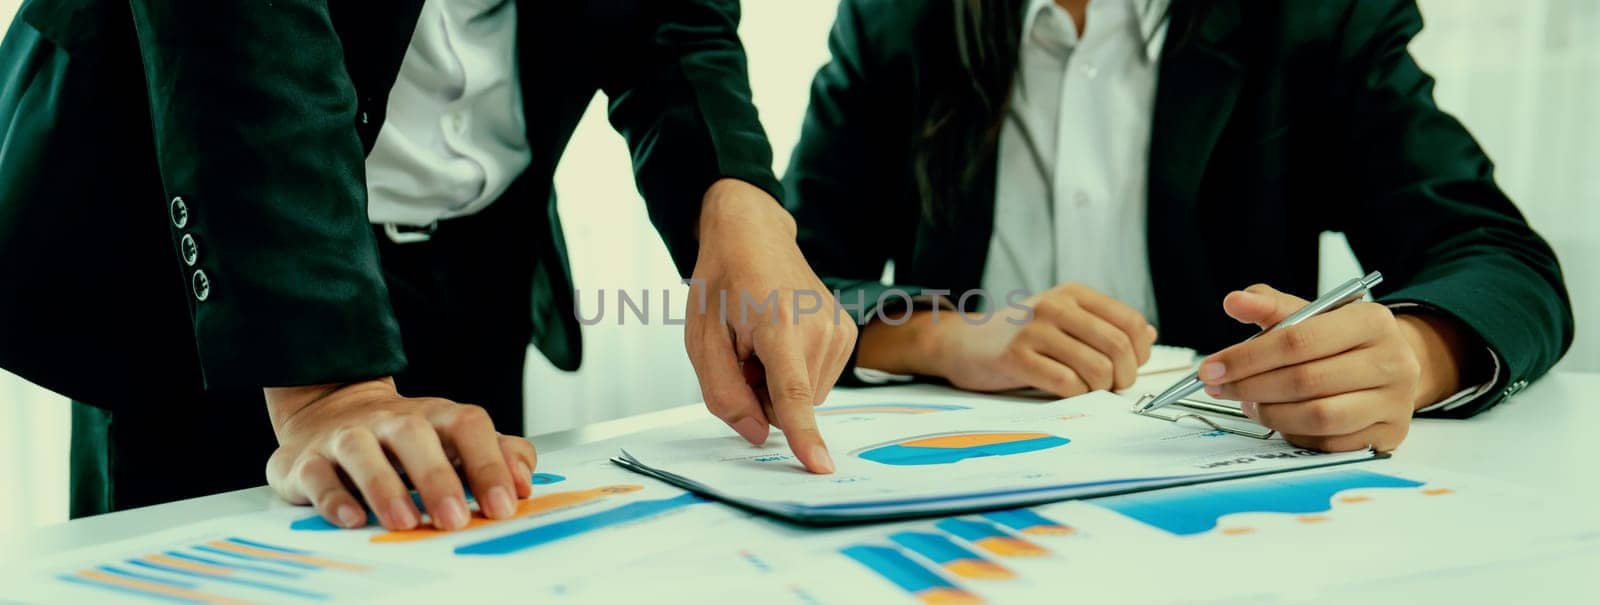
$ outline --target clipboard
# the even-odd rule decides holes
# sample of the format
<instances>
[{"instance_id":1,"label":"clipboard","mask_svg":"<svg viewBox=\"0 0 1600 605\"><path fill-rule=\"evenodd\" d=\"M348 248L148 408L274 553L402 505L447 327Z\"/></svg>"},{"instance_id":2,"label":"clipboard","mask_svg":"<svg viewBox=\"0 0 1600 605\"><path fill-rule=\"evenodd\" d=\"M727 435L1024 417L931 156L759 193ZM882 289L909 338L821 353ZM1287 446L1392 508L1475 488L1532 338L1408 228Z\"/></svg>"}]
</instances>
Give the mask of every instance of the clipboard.
<instances>
[{"instance_id":1,"label":"clipboard","mask_svg":"<svg viewBox=\"0 0 1600 605\"><path fill-rule=\"evenodd\" d=\"M1135 414L1176 423L1185 420L1197 421L1213 429L1233 434L1264 440L1269 439L1276 435L1276 431L1258 424L1251 420L1238 408L1228 403L1206 400L1192 397L1184 398L1168 406L1146 412L1139 411L1144 402L1153 399L1156 395L1147 393L1138 400L1130 411Z\"/></svg>"}]
</instances>

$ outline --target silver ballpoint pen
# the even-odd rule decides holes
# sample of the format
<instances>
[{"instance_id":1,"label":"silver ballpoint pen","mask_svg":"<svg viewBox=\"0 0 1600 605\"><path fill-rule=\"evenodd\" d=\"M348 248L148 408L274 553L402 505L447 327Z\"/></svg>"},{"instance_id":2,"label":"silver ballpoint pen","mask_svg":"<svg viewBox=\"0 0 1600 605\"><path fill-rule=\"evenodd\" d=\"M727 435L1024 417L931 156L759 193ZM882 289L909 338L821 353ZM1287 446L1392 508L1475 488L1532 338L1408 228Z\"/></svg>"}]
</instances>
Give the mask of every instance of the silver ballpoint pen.
<instances>
[{"instance_id":1,"label":"silver ballpoint pen","mask_svg":"<svg viewBox=\"0 0 1600 605\"><path fill-rule=\"evenodd\" d=\"M1347 304L1361 299L1367 295L1371 288L1382 282L1382 275L1375 271L1363 277L1349 280L1298 310L1271 327L1251 336L1246 342L1269 332L1294 325L1314 316L1337 309ZM1147 412L1172 404L1202 388L1205 384L1198 377L1198 370L1192 373L1141 406L1138 411Z\"/></svg>"}]
</instances>

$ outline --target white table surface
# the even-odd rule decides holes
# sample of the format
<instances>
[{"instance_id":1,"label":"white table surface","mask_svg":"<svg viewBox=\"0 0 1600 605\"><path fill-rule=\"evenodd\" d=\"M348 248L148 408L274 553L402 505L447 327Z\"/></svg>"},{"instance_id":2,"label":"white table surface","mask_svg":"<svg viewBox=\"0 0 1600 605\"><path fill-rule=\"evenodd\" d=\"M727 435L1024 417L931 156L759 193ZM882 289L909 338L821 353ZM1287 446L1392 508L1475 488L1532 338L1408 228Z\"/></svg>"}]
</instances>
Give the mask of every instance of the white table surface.
<instances>
[{"instance_id":1,"label":"white table surface","mask_svg":"<svg viewBox=\"0 0 1600 605\"><path fill-rule=\"evenodd\" d=\"M1554 497L1600 504L1600 449L1593 445L1600 432L1600 374L1554 372L1490 411L1469 420L1415 419L1409 436L1396 455L1397 460L1483 476L1529 487ZM1446 601L1483 602L1490 600L1540 601L1600 595L1600 550L1586 555L1527 561L1520 563L1351 588L1345 597L1384 602ZM77 520L19 532L0 533L0 562L33 558L85 546L111 542L203 520L285 506L266 486ZM695 420L706 413L698 403L538 436L533 439L541 452L551 452L660 426ZM1158 391L1182 372L1144 376L1132 391ZM1600 527L1600 506L1586 506L1589 526ZM839 388L831 398L833 402L849 402L853 392ZM914 391L942 388L926 385L886 387ZM1326 594L1309 598L1331 598Z\"/></svg>"}]
</instances>

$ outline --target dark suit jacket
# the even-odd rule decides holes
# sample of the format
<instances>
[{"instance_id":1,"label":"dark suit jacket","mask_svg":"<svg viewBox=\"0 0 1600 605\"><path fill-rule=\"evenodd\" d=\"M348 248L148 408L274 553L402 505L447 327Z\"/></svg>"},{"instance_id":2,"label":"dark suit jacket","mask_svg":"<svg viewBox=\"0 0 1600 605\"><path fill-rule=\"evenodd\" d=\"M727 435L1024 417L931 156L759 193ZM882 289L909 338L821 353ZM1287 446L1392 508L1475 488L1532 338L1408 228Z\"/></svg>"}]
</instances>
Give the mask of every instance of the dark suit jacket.
<instances>
[{"instance_id":1,"label":"dark suit jacket","mask_svg":"<svg viewBox=\"0 0 1600 605\"><path fill-rule=\"evenodd\" d=\"M1488 408L1548 370L1571 344L1573 319L1557 258L1493 181L1491 163L1461 124L1434 106L1431 81L1405 49L1423 24L1412 0L1175 1L1160 67L1149 161L1147 241L1163 342L1212 351L1238 341L1251 331L1220 312L1225 293L1260 281L1309 299L1315 297L1320 233L1345 232L1361 263L1387 276L1375 295L1387 303L1417 302L1454 317L1474 331L1504 361L1494 393L1455 410L1464 415ZM960 292L979 287L994 219L993 186L969 192L952 221L926 219L909 169L913 139L932 98L964 76L953 49L953 19L947 3L934 0L844 0L831 37L832 61L818 72L802 136L785 179L806 257L852 304L862 290L870 303L886 286L876 283L889 260L902 284ZM970 147L993 183L995 146L974 140ZM1021 0L1006 0L994 9L1022 11Z\"/></svg>"},{"instance_id":2,"label":"dark suit jacket","mask_svg":"<svg viewBox=\"0 0 1600 605\"><path fill-rule=\"evenodd\" d=\"M31 0L23 4L0 55L0 194L0 365L69 397L99 403L203 382L209 388L325 383L393 374L406 363L367 220L364 160L384 121L387 98L417 22L421 0L397 0L376 5L327 1ZM629 142L640 189L679 269L688 272L696 253L693 231L702 194L717 178L738 178L778 194L768 144L750 102L744 55L735 33L739 16L736 0L544 0L519 3L519 59L532 163L511 190L528 194L496 203L543 205L525 232L539 247L533 279L503 287L533 290L534 341L558 368L576 369L581 348L552 184L554 169L581 115L598 90L609 95L611 121ZM187 266L179 245L186 234L199 244L196 265ZM197 269L208 276L205 301L194 296ZM172 217L177 197L187 209L183 222Z\"/></svg>"}]
</instances>

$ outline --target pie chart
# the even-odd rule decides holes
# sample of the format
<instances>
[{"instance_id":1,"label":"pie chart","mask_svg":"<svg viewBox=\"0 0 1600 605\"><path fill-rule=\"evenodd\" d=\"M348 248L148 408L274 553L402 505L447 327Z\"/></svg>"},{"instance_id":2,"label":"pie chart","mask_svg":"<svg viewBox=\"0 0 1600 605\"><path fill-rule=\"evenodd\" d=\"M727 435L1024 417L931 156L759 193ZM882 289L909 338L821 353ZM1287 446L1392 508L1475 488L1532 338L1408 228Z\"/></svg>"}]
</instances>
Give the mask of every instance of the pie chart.
<instances>
[{"instance_id":1,"label":"pie chart","mask_svg":"<svg viewBox=\"0 0 1600 605\"><path fill-rule=\"evenodd\" d=\"M966 431L916 436L860 449L853 454L861 459L891 466L910 466L951 464L975 458L1024 454L1062 446L1071 442L1067 438L1039 432L981 431Z\"/></svg>"},{"instance_id":2,"label":"pie chart","mask_svg":"<svg viewBox=\"0 0 1600 605\"><path fill-rule=\"evenodd\" d=\"M950 404L905 403L882 403L876 404L838 405L818 407L815 411L816 416L843 416L888 414L903 415L920 415L945 411L964 410L969 408L965 406Z\"/></svg>"}]
</instances>

